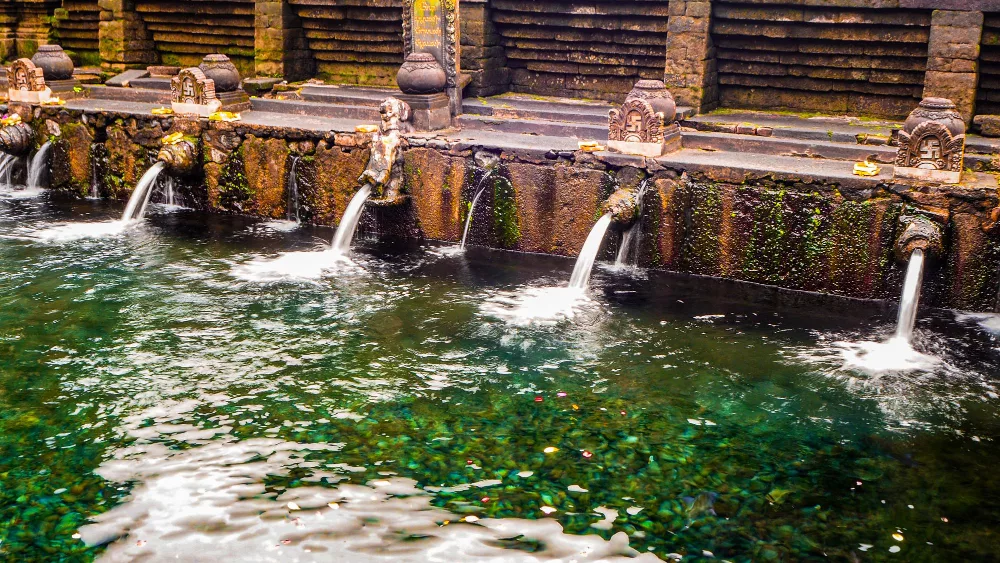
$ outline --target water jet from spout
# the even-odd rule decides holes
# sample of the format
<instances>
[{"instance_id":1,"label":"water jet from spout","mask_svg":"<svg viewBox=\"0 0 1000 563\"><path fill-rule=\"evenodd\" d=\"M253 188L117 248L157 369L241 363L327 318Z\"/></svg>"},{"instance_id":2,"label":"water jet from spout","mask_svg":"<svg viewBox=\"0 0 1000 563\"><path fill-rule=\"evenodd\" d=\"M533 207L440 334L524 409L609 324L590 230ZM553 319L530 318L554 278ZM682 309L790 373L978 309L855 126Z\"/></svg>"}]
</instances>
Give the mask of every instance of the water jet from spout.
<instances>
[{"instance_id":1,"label":"water jet from spout","mask_svg":"<svg viewBox=\"0 0 1000 563\"><path fill-rule=\"evenodd\" d=\"M141 178L131 196L122 217L123 222L138 220L143 218L152 192L152 188L160 174L166 165L162 162L157 162Z\"/></svg>"},{"instance_id":2,"label":"water jet from spout","mask_svg":"<svg viewBox=\"0 0 1000 563\"><path fill-rule=\"evenodd\" d=\"M912 339L923 281L925 260L923 249L917 248L912 253L908 265L900 303L896 335L896 339L909 343Z\"/></svg>"},{"instance_id":3,"label":"water jet from spout","mask_svg":"<svg viewBox=\"0 0 1000 563\"><path fill-rule=\"evenodd\" d=\"M477 186L477 191L471 203L468 215L464 229L462 241L460 246L461 250L465 250L468 236L470 231L476 207L481 197L485 192L488 186L484 185L488 179L492 179L495 171L491 170L486 173Z\"/></svg>"},{"instance_id":4,"label":"water jet from spout","mask_svg":"<svg viewBox=\"0 0 1000 563\"><path fill-rule=\"evenodd\" d=\"M363 213L365 204L372 191L372 185L366 184L357 193L351 201L341 221L333 240L331 250L335 253L346 256L350 251L351 244L357 229L358 224Z\"/></svg>"},{"instance_id":5,"label":"water jet from spout","mask_svg":"<svg viewBox=\"0 0 1000 563\"><path fill-rule=\"evenodd\" d=\"M606 214L600 218L591 231L582 249L575 266L570 282L569 288L583 290L588 286L592 270L598 253L601 247L605 234L611 223L613 218L611 214Z\"/></svg>"},{"instance_id":6,"label":"water jet from spout","mask_svg":"<svg viewBox=\"0 0 1000 563\"><path fill-rule=\"evenodd\" d=\"M297 179L297 168L300 158L294 155L291 159L291 166L287 182L288 188L286 211L286 220L300 223L299 202L299 197Z\"/></svg>"},{"instance_id":7,"label":"water jet from spout","mask_svg":"<svg viewBox=\"0 0 1000 563\"><path fill-rule=\"evenodd\" d=\"M616 268L624 267L636 261L631 260L633 255L633 251L636 247L641 235L641 218L643 210L643 203L649 183L648 179L642 182L639 187L636 198L637 204L637 219L633 225L623 233L622 242L617 255L615 264Z\"/></svg>"},{"instance_id":8,"label":"water jet from spout","mask_svg":"<svg viewBox=\"0 0 1000 563\"><path fill-rule=\"evenodd\" d=\"M51 142L45 142L33 157L30 158L27 182L27 188L41 188L41 179L48 167L49 154L52 146Z\"/></svg>"}]
</instances>

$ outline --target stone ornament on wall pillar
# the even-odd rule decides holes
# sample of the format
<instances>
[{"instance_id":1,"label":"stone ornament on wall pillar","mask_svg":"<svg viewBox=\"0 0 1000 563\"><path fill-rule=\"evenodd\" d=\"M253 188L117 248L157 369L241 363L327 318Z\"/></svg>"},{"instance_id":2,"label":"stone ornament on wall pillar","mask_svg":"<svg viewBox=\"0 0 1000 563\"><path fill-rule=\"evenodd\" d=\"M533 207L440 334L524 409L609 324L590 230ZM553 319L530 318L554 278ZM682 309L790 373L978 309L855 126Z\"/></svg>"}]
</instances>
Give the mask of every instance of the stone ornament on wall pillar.
<instances>
[{"instance_id":1,"label":"stone ornament on wall pillar","mask_svg":"<svg viewBox=\"0 0 1000 563\"><path fill-rule=\"evenodd\" d=\"M17 60L7 69L8 85L8 100L12 102L33 103L42 103L51 99L51 90L46 86L43 69L36 66L30 59L23 58Z\"/></svg>"},{"instance_id":2,"label":"stone ornament on wall pillar","mask_svg":"<svg viewBox=\"0 0 1000 563\"><path fill-rule=\"evenodd\" d=\"M171 81L172 109L176 114L185 115L198 115L204 117L221 110L222 103L216 96L214 80L207 78L205 74L200 68L194 67L181 70Z\"/></svg>"},{"instance_id":3,"label":"stone ornament on wall pillar","mask_svg":"<svg viewBox=\"0 0 1000 563\"><path fill-rule=\"evenodd\" d=\"M408 57L414 53L431 53L444 69L446 77L445 92L448 96L452 116L460 114L461 101L459 29L458 24L459 12L457 0L403 0L404 56Z\"/></svg>"},{"instance_id":4,"label":"stone ornament on wall pillar","mask_svg":"<svg viewBox=\"0 0 1000 563\"><path fill-rule=\"evenodd\" d=\"M966 126L961 115L952 101L942 98L925 98L916 109L912 111L898 134L899 147L895 165L895 177L953 184L960 183L963 168Z\"/></svg>"},{"instance_id":5,"label":"stone ornament on wall pillar","mask_svg":"<svg viewBox=\"0 0 1000 563\"><path fill-rule=\"evenodd\" d=\"M640 80L630 93L621 107L610 111L609 118L609 148L619 152L650 157L658 157L681 148L680 127L674 120L676 116L676 105L670 93L666 89L662 81L648 80Z\"/></svg>"}]
</instances>

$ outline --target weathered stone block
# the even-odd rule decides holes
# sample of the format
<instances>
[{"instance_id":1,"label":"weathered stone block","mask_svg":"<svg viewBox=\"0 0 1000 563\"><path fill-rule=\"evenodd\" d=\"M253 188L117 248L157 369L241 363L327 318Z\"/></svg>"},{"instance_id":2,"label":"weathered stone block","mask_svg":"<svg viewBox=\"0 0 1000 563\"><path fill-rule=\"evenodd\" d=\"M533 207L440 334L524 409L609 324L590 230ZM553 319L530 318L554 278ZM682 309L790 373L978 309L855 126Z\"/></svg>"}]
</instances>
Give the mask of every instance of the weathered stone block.
<instances>
[{"instance_id":1,"label":"weathered stone block","mask_svg":"<svg viewBox=\"0 0 1000 563\"><path fill-rule=\"evenodd\" d=\"M461 239L463 226L461 220L462 190L466 174L466 167L463 159L449 157L430 149L417 148L404 152L404 173L406 190L411 194L420 228L426 238L437 240L457 242Z\"/></svg>"},{"instance_id":2,"label":"weathered stone block","mask_svg":"<svg viewBox=\"0 0 1000 563\"><path fill-rule=\"evenodd\" d=\"M252 212L259 216L271 218L282 218L286 216L287 198L287 182L290 153L287 142L281 139L261 139L250 134L243 143L243 158L247 183L250 191L253 195Z\"/></svg>"},{"instance_id":3,"label":"weathered stone block","mask_svg":"<svg viewBox=\"0 0 1000 563\"><path fill-rule=\"evenodd\" d=\"M312 188L303 194L304 203L310 210L311 221L316 224L331 225L338 224L350 201L360 187L357 180L364 171L370 154L367 149L346 150L340 147L330 147L324 142L317 144L315 160L315 179L311 182Z\"/></svg>"}]
</instances>

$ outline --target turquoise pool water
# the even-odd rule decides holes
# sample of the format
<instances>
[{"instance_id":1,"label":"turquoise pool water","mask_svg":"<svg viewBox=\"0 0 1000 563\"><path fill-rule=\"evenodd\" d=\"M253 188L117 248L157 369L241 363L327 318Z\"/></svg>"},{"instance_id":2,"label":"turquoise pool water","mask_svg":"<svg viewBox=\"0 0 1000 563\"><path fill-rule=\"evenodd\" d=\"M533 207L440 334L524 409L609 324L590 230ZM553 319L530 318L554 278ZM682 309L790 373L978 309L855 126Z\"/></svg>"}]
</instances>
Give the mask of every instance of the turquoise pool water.
<instances>
[{"instance_id":1,"label":"turquoise pool water","mask_svg":"<svg viewBox=\"0 0 1000 563\"><path fill-rule=\"evenodd\" d=\"M847 367L859 341L877 341L892 334L892 314L876 306L792 295L709 280L598 269L587 301L571 301L555 287L566 283L573 262L472 249L462 256L442 247L391 252L362 241L354 265L334 265L322 276L284 279L260 266L281 253L321 249L333 233L181 212L155 214L141 227L92 239L52 240L52 227L60 222L116 219L121 209L90 202L72 204L29 199L0 202L0 554L9 561L171 560L310 561L615 561L629 558L695 561L988 561L1000 543L1000 457L996 383L1000 358L997 318L938 311L921 316L917 344L928 360L912 372L875 374ZM301 254L291 261L309 272L323 255Z\"/></svg>"}]
</instances>

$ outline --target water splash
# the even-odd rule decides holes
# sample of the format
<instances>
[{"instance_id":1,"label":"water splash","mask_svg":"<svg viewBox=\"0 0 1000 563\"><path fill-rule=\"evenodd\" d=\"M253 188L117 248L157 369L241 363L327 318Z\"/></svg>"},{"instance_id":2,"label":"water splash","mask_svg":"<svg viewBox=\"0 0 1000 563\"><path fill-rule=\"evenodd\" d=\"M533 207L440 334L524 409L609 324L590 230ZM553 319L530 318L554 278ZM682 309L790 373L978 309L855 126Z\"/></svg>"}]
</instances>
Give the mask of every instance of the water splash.
<instances>
[{"instance_id":1,"label":"water splash","mask_svg":"<svg viewBox=\"0 0 1000 563\"><path fill-rule=\"evenodd\" d=\"M352 241L361 217L363 213L365 204L372 191L372 185L366 184L357 193L351 201L342 219L332 242L332 246L331 250L335 253L345 256L349 254Z\"/></svg>"},{"instance_id":2,"label":"water splash","mask_svg":"<svg viewBox=\"0 0 1000 563\"><path fill-rule=\"evenodd\" d=\"M2 159L0 159L0 186L9 190L13 190L13 172L17 163L21 159L8 154L4 154Z\"/></svg>"},{"instance_id":3,"label":"water splash","mask_svg":"<svg viewBox=\"0 0 1000 563\"><path fill-rule=\"evenodd\" d=\"M471 203L463 234L460 248L463 250L466 248L467 240L474 217L476 207L481 197L485 192L487 188L485 185L486 181L492 179L495 174L494 169L487 172L477 186L477 191Z\"/></svg>"},{"instance_id":4,"label":"water splash","mask_svg":"<svg viewBox=\"0 0 1000 563\"><path fill-rule=\"evenodd\" d=\"M159 175L166 165L161 162L157 162L141 178L131 196L122 217L122 221L130 221L142 219L148 205L152 189Z\"/></svg>"},{"instance_id":5,"label":"water splash","mask_svg":"<svg viewBox=\"0 0 1000 563\"><path fill-rule=\"evenodd\" d=\"M638 242L641 237L642 230L641 219L643 208L643 203L648 187L650 180L646 179L640 184L637 194L639 220L623 234L622 242L617 255L615 263L616 268L621 268L637 262L638 258L638 253L632 251L638 247Z\"/></svg>"},{"instance_id":6,"label":"water splash","mask_svg":"<svg viewBox=\"0 0 1000 563\"><path fill-rule=\"evenodd\" d=\"M297 176L297 167L300 159L297 155L291 158L291 165L287 183L288 187L286 219L300 224L299 198Z\"/></svg>"},{"instance_id":7,"label":"water splash","mask_svg":"<svg viewBox=\"0 0 1000 563\"><path fill-rule=\"evenodd\" d=\"M484 316L501 320L513 326L553 325L572 320L585 311L593 308L595 304L582 289L563 286L549 286L547 287L528 287L510 291L501 291L486 299L481 306L481 311Z\"/></svg>"},{"instance_id":8,"label":"water splash","mask_svg":"<svg viewBox=\"0 0 1000 563\"><path fill-rule=\"evenodd\" d=\"M909 262L899 308L897 328L895 339L908 343L912 340L917 314L924 273L924 253L922 249L915 249L912 253Z\"/></svg>"},{"instance_id":9,"label":"water splash","mask_svg":"<svg viewBox=\"0 0 1000 563\"><path fill-rule=\"evenodd\" d=\"M29 189L34 188L42 188L41 182L43 175L48 171L49 155L52 146L51 142L46 142L41 147L31 158L28 167L28 171L27 186Z\"/></svg>"},{"instance_id":10,"label":"water splash","mask_svg":"<svg viewBox=\"0 0 1000 563\"><path fill-rule=\"evenodd\" d=\"M570 282L569 287L573 289L585 289L589 284L592 269L608 228L611 224L612 218L611 214L604 214L597 222L591 231L582 249L574 269Z\"/></svg>"}]
</instances>

